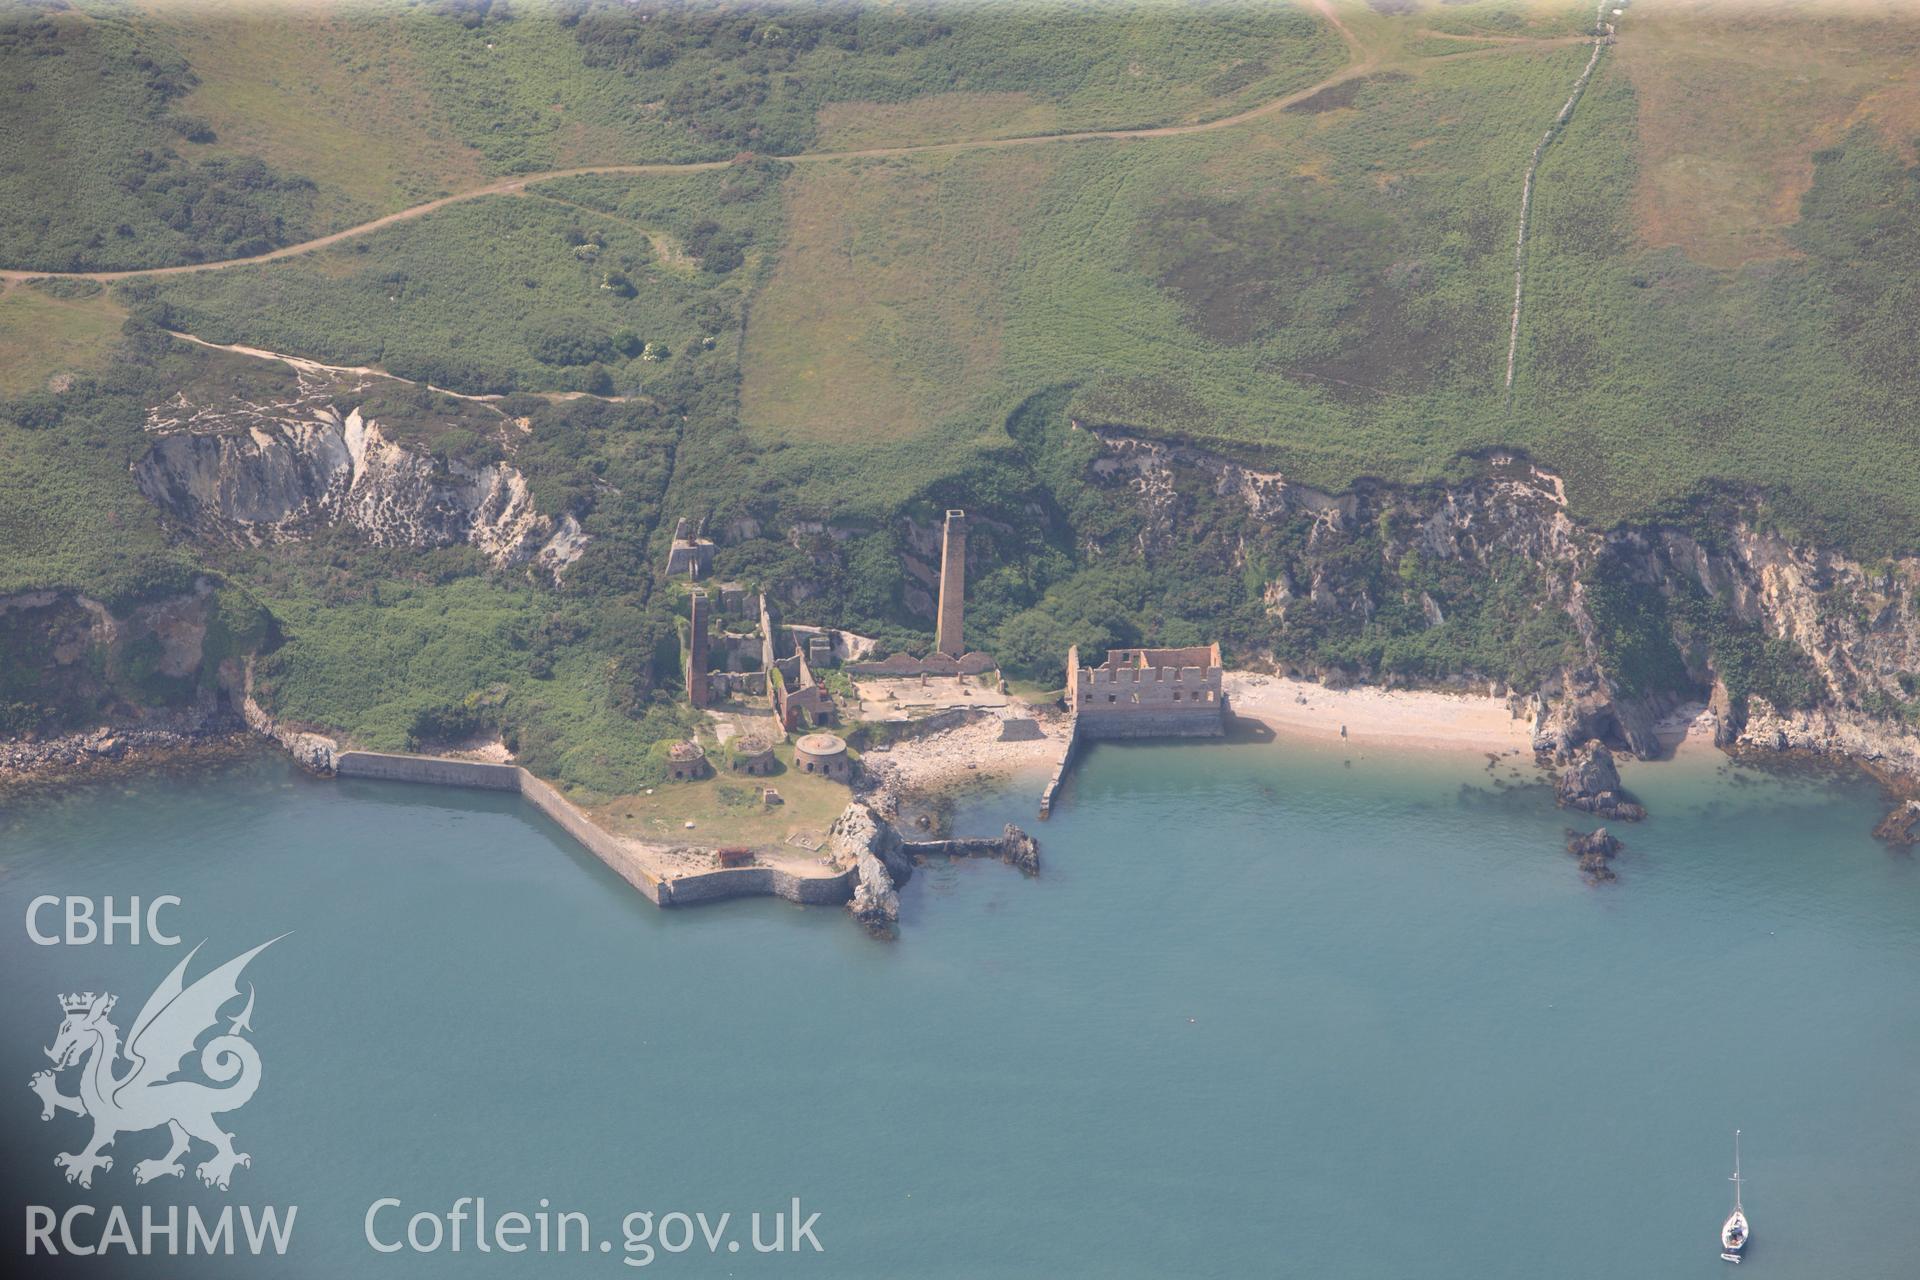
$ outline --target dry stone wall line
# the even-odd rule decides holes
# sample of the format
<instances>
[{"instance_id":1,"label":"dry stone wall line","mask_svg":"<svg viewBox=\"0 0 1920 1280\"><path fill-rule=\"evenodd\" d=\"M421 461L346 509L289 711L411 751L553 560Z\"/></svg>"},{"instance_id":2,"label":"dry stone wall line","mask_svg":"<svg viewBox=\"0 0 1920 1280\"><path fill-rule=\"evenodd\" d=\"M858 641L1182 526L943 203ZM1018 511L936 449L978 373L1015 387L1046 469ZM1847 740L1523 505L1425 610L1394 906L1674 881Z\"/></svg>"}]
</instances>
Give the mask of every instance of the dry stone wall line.
<instances>
[{"instance_id":1,"label":"dry stone wall line","mask_svg":"<svg viewBox=\"0 0 1920 1280\"><path fill-rule=\"evenodd\" d=\"M1603 0L1596 8L1593 48L1589 59L1576 81L1565 104L1534 149L1525 173L1516 238L1514 296L1510 325L1510 338L1504 385L1509 393L1514 382L1524 287L1526 249L1530 222L1531 202L1538 167L1549 145L1570 121L1576 106L1596 67L1604 49L1614 38L1615 26L1602 18L1609 0Z\"/></svg>"}]
</instances>

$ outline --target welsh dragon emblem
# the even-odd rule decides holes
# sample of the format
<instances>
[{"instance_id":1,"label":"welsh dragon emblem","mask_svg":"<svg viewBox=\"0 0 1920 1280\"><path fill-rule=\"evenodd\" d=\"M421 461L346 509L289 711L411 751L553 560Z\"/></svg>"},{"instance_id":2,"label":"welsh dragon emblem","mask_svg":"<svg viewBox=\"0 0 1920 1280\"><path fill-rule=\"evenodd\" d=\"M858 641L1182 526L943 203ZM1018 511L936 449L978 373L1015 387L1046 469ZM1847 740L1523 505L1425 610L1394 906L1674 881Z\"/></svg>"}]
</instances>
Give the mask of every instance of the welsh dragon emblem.
<instances>
[{"instance_id":1,"label":"welsh dragon emblem","mask_svg":"<svg viewBox=\"0 0 1920 1280\"><path fill-rule=\"evenodd\" d=\"M64 1110L93 1119L92 1139L79 1151L55 1156L68 1181L90 1188L95 1169L111 1171L113 1160L102 1153L121 1134L167 1126L171 1146L161 1158L138 1160L133 1169L136 1184L185 1173L181 1160L195 1140L211 1145L214 1153L195 1170L203 1183L226 1191L236 1165L250 1165L250 1156L234 1149L232 1134L223 1130L214 1117L238 1109L252 1098L262 1077L258 1052L241 1033L249 1031L254 999L250 984L244 1009L199 1049L200 1072L222 1088L189 1079L176 1079L202 1036L221 1022L220 1010L240 995L238 980L246 965L278 937L247 952L186 985L184 975L199 946L188 953L147 1000L132 1025L123 1049L119 1030L109 1019L117 997L93 992L61 996L64 1019L48 1055L55 1068L35 1073L29 1085L43 1102L42 1121ZM79 1067L78 1094L72 1097L58 1092L57 1073ZM123 1057L129 1066L116 1071Z\"/></svg>"}]
</instances>

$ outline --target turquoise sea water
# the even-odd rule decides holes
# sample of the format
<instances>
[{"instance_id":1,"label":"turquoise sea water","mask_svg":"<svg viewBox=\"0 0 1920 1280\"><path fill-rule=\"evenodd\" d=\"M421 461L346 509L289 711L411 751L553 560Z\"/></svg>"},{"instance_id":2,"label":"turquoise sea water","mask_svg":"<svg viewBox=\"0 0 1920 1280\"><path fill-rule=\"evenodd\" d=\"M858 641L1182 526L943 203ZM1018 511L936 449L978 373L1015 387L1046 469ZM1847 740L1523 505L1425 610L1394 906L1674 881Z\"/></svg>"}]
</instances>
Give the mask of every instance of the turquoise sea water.
<instances>
[{"instance_id":1,"label":"turquoise sea water","mask_svg":"<svg viewBox=\"0 0 1920 1280\"><path fill-rule=\"evenodd\" d=\"M1687 1277L1716 1275L1732 1129L1742 1127L1755 1241L1745 1272L1794 1277L1910 1275L1920 1232L1907 1203L1920 1121L1920 870L1868 838L1878 799L1869 787L1732 774L1713 756L1631 771L1655 817L1627 830L1619 884L1589 888L1560 848L1564 820L1540 787L1501 785L1474 760L1332 755L1272 745L1098 748L1041 834L1045 872L1033 881L995 864L935 864L906 888L900 941L871 942L840 912L758 901L658 911L516 799L378 783L309 781L270 757L183 782L158 779L71 791L0 816L0 1123L7 1164L4 1247L19 1257L23 1205L298 1205L286 1258L76 1264L73 1275L622 1276L621 1217L630 1210L734 1212L731 1235L799 1195L824 1254L658 1253L644 1273L755 1276ZM36 894L184 899L164 921L205 949L194 972L291 929L249 969L265 1080L256 1099L225 1119L253 1160L226 1194L173 1180L135 1188L130 1166L164 1147L160 1132L124 1136L91 1192L68 1187L51 1164L84 1135L71 1115L43 1124L25 1084L57 1029L59 991L113 989L121 1028L185 948L30 945L23 919ZM394 1196L382 1238L463 1195L486 1196L490 1212L579 1209L610 1254L374 1253L362 1236L368 1205ZM962 830L1031 819L1030 788L965 801Z\"/></svg>"}]
</instances>

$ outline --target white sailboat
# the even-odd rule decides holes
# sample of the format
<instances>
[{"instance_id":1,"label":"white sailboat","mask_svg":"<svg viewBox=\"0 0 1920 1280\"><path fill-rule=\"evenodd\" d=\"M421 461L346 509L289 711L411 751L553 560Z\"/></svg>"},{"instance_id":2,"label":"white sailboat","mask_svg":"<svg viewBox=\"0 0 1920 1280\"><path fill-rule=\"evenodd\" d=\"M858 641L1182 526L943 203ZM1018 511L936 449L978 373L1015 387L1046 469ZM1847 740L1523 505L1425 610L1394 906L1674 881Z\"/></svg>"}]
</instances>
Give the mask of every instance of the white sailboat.
<instances>
[{"instance_id":1,"label":"white sailboat","mask_svg":"<svg viewBox=\"0 0 1920 1280\"><path fill-rule=\"evenodd\" d=\"M1742 1207L1739 1140L1741 1131L1735 1130L1735 1158L1734 1171L1730 1180L1735 1184L1734 1208L1731 1214L1726 1220L1721 1231L1722 1259L1736 1264L1742 1261L1742 1253L1750 1238L1750 1228Z\"/></svg>"}]
</instances>

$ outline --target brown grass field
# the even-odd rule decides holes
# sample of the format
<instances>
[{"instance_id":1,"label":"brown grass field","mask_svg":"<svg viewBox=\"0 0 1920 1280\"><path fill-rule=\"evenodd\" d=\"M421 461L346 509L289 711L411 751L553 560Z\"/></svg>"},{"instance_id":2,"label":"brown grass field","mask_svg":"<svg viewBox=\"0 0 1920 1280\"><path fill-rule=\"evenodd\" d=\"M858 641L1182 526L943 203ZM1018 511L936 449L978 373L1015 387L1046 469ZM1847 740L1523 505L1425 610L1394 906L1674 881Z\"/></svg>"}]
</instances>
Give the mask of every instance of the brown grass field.
<instances>
[{"instance_id":1,"label":"brown grass field","mask_svg":"<svg viewBox=\"0 0 1920 1280\"><path fill-rule=\"evenodd\" d=\"M899 438L964 407L1000 364L1010 280L1026 217L1037 211L1036 197L1062 161L1060 148L1029 149L920 159L819 164L799 167L786 188L787 240L772 278L754 304L743 352L742 419L748 426L798 438L843 442Z\"/></svg>"},{"instance_id":2,"label":"brown grass field","mask_svg":"<svg viewBox=\"0 0 1920 1280\"><path fill-rule=\"evenodd\" d=\"M1800 200L1813 179L1813 152L1833 144L1858 123L1870 123L1910 156L1920 125L1920 27L1914 6L1901 0L1806 5L1779 0L1663 0L1632 8L1618 52L1639 102L1637 218L1643 243L1651 247L1677 247L1701 264L1724 268L1792 253L1782 231L1798 218Z\"/></svg>"},{"instance_id":3,"label":"brown grass field","mask_svg":"<svg viewBox=\"0 0 1920 1280\"><path fill-rule=\"evenodd\" d=\"M206 4L150 3L149 18L189 60L201 82L181 107L210 121L218 137L195 153L262 157L280 171L312 178L322 190L321 222L330 227L401 208L441 193L476 186L488 175L480 154L460 141L436 108L402 42L324 7L312 9L297 24L249 0L207 0Z\"/></svg>"},{"instance_id":4,"label":"brown grass field","mask_svg":"<svg viewBox=\"0 0 1920 1280\"><path fill-rule=\"evenodd\" d=\"M775 751L782 765L775 775L763 778L734 774L723 767L698 782L662 783L652 793L615 797L588 807L594 820L617 834L647 840L702 845L736 845L770 849L795 858L809 858L808 850L785 843L790 835L822 836L846 807L852 795L846 784L797 772L791 767L792 745L783 743ZM761 790L769 785L780 791L783 803L769 808L760 803ZM683 824L689 820L696 824L690 831Z\"/></svg>"},{"instance_id":5,"label":"brown grass field","mask_svg":"<svg viewBox=\"0 0 1920 1280\"><path fill-rule=\"evenodd\" d=\"M91 372L104 364L127 314L104 290L90 297L67 299L54 297L28 285L19 285L0 291L0 394L13 395L45 389L53 377Z\"/></svg>"}]
</instances>

